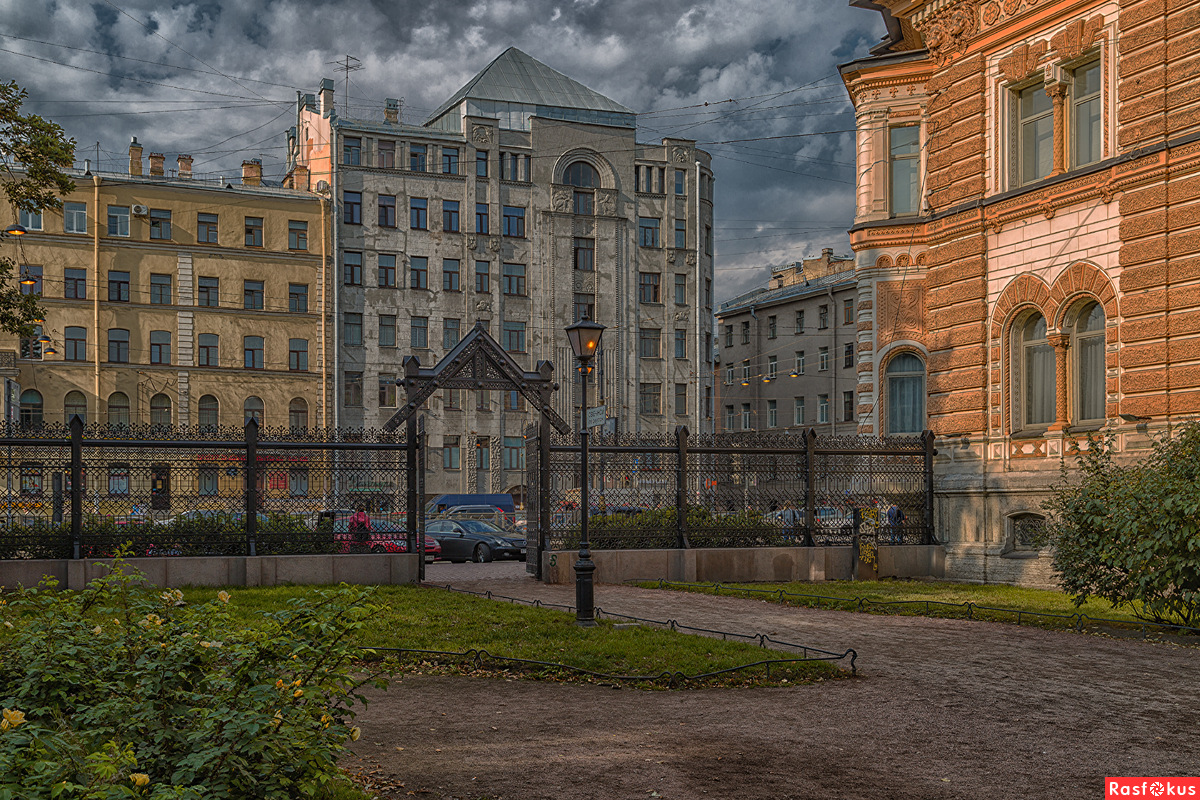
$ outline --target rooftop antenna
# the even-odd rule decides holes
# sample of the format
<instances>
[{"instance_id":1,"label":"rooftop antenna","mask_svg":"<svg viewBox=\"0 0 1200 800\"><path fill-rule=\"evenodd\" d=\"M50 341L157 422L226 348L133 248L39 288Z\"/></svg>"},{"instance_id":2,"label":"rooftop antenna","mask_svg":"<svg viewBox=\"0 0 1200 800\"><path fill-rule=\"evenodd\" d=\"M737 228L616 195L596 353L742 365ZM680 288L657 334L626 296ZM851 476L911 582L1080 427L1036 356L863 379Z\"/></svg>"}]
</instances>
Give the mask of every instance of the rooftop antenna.
<instances>
[{"instance_id":1,"label":"rooftop antenna","mask_svg":"<svg viewBox=\"0 0 1200 800\"><path fill-rule=\"evenodd\" d=\"M349 94L348 90L349 76L351 72L363 69L363 67L360 60L350 55L345 55L343 59L327 63L337 66L339 70L344 72L344 113L350 117Z\"/></svg>"}]
</instances>

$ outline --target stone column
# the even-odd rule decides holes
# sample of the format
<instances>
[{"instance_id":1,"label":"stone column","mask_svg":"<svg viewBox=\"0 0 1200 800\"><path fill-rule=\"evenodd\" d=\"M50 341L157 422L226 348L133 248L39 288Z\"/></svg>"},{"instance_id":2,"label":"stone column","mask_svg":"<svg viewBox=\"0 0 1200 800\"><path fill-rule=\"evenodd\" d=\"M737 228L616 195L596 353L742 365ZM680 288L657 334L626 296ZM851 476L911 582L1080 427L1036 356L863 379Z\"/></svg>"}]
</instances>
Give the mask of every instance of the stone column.
<instances>
[{"instance_id":1,"label":"stone column","mask_svg":"<svg viewBox=\"0 0 1200 800\"><path fill-rule=\"evenodd\" d=\"M1056 421L1047 429L1051 431L1065 431L1069 425L1067 382L1067 353L1070 342L1070 336L1067 332L1048 335L1048 342L1055 350L1056 382Z\"/></svg>"},{"instance_id":2,"label":"stone column","mask_svg":"<svg viewBox=\"0 0 1200 800\"><path fill-rule=\"evenodd\" d=\"M1067 124L1065 99L1068 86L1063 82L1047 84L1045 91L1052 102L1054 131L1053 136L1052 169L1051 175L1058 175L1066 170L1065 149Z\"/></svg>"}]
</instances>

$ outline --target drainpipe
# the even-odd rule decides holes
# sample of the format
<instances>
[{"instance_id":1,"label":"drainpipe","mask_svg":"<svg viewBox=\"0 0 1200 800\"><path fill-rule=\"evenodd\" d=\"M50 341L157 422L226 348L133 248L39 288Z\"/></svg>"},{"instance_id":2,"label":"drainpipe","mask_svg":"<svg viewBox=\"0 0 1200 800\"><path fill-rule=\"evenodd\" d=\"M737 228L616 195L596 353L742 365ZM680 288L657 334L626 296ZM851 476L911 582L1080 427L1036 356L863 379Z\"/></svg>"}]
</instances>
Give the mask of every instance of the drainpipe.
<instances>
[{"instance_id":1,"label":"drainpipe","mask_svg":"<svg viewBox=\"0 0 1200 800\"><path fill-rule=\"evenodd\" d=\"M330 149L329 156L331 183L331 193L330 208L332 219L331 227L332 233L332 255L336 260L340 244L340 228L336 221L338 206L337 200L340 173L336 165L339 141L339 133L332 118L330 124ZM340 282L336 280L337 271L335 268L332 284L332 348L334 365L333 410L333 427L340 428L340 414L341 396L336 383L340 358L339 337Z\"/></svg>"},{"instance_id":2,"label":"drainpipe","mask_svg":"<svg viewBox=\"0 0 1200 800\"><path fill-rule=\"evenodd\" d=\"M100 353L99 320L100 287L99 266L99 238L100 232L99 195L102 178L97 174L93 174L92 179L94 188L93 253L92 269L93 277L92 295L93 299L93 326L94 370L95 420L99 422L101 405L100 388Z\"/></svg>"},{"instance_id":3,"label":"drainpipe","mask_svg":"<svg viewBox=\"0 0 1200 800\"><path fill-rule=\"evenodd\" d=\"M328 389L329 367L326 338L327 334L326 302L327 298L327 239L325 207L325 198L318 195L321 225L321 263L319 273L320 284L319 317L319 335L320 357L322 373L321 384L322 411L321 420L321 427L326 428L329 424L329 409L330 397Z\"/></svg>"},{"instance_id":4,"label":"drainpipe","mask_svg":"<svg viewBox=\"0 0 1200 800\"><path fill-rule=\"evenodd\" d=\"M753 411L755 421L754 430L759 430L758 422L761 420L760 412L761 390L761 379L759 376L751 375ZM755 308L752 304L749 309L751 317L755 320L754 329L753 350L755 354L754 364L758 365L758 361L760 346L760 339L759 332L760 324Z\"/></svg>"},{"instance_id":5,"label":"drainpipe","mask_svg":"<svg viewBox=\"0 0 1200 800\"><path fill-rule=\"evenodd\" d=\"M831 364L830 422L831 430L831 436L836 436L836 423L838 398L836 378L837 374L838 353L837 348L837 319L836 306L833 293L833 287L832 282L827 285L827 295L829 299L831 342L830 346Z\"/></svg>"},{"instance_id":6,"label":"drainpipe","mask_svg":"<svg viewBox=\"0 0 1200 800\"><path fill-rule=\"evenodd\" d=\"M702 286L705 274L702 261L701 235L702 231L701 210L701 188L702 182L701 161L695 160L696 178L694 187L695 201L695 217L694 224L697 268L696 281L696 420L694 429L695 433L704 433L703 412L703 395L705 368L707 355L703 348L703 327L701 323L701 316L704 312L702 293Z\"/></svg>"}]
</instances>

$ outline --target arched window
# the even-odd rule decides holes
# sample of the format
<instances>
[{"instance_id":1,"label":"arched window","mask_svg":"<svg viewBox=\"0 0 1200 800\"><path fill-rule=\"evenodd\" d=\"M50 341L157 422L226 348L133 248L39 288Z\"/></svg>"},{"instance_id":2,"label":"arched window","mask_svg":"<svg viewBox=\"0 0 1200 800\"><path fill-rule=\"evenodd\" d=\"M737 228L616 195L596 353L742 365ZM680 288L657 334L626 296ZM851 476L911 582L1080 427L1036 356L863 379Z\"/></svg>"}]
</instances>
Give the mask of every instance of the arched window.
<instances>
[{"instance_id":1,"label":"arched window","mask_svg":"<svg viewBox=\"0 0 1200 800\"><path fill-rule=\"evenodd\" d=\"M564 183L574 186L572 211L576 214L583 215L594 215L594 189L600 186L599 176L595 169L585 161L578 161L571 164L564 173Z\"/></svg>"},{"instance_id":2,"label":"arched window","mask_svg":"<svg viewBox=\"0 0 1200 800\"><path fill-rule=\"evenodd\" d=\"M33 428L40 427L43 423L43 398L40 392L31 388L22 392L19 401L19 417L20 425L25 428Z\"/></svg>"},{"instance_id":3,"label":"arched window","mask_svg":"<svg viewBox=\"0 0 1200 800\"><path fill-rule=\"evenodd\" d=\"M66 394L64 401L64 410L65 422L69 424L74 415L79 415L86 424L87 418L87 401L85 396L81 391L74 390Z\"/></svg>"},{"instance_id":4,"label":"arched window","mask_svg":"<svg viewBox=\"0 0 1200 800\"><path fill-rule=\"evenodd\" d=\"M199 399L198 406L198 424L203 428L214 428L218 426L219 422L219 404L217 399L211 395L204 395Z\"/></svg>"},{"instance_id":5,"label":"arched window","mask_svg":"<svg viewBox=\"0 0 1200 800\"><path fill-rule=\"evenodd\" d=\"M160 393L153 396L150 401L150 421L152 425L159 426L170 426L172 421L172 411L170 398L164 394Z\"/></svg>"},{"instance_id":6,"label":"arched window","mask_svg":"<svg viewBox=\"0 0 1200 800\"><path fill-rule=\"evenodd\" d=\"M1025 512L1012 515L1008 518L1008 534L1005 548L1005 552L1018 551L1035 551L1045 546L1048 542L1048 531L1045 517L1037 513Z\"/></svg>"},{"instance_id":7,"label":"arched window","mask_svg":"<svg viewBox=\"0 0 1200 800\"><path fill-rule=\"evenodd\" d=\"M128 427L130 423L130 408L128 396L121 392L114 392L109 396L107 405L108 415L108 423L110 427Z\"/></svg>"},{"instance_id":8,"label":"arched window","mask_svg":"<svg viewBox=\"0 0 1200 800\"><path fill-rule=\"evenodd\" d=\"M262 400L256 396L249 396L244 403L244 421L248 423L252 418L261 426L263 423L263 412L264 406Z\"/></svg>"},{"instance_id":9,"label":"arched window","mask_svg":"<svg viewBox=\"0 0 1200 800\"><path fill-rule=\"evenodd\" d=\"M308 406L306 401L301 398L294 398L289 405L289 427L294 431L302 431L308 427Z\"/></svg>"},{"instance_id":10,"label":"arched window","mask_svg":"<svg viewBox=\"0 0 1200 800\"><path fill-rule=\"evenodd\" d=\"M902 353L889 360L886 370L887 394L887 432L892 435L919 433L925 429L925 368L920 358L912 353Z\"/></svg>"},{"instance_id":11,"label":"arched window","mask_svg":"<svg viewBox=\"0 0 1200 800\"><path fill-rule=\"evenodd\" d=\"M1071 348L1074 354L1075 419L1078 424L1105 420L1105 315L1102 306L1095 302L1089 302L1078 311L1073 327L1074 341Z\"/></svg>"},{"instance_id":12,"label":"arched window","mask_svg":"<svg viewBox=\"0 0 1200 800\"><path fill-rule=\"evenodd\" d=\"M1012 406L1016 424L1013 429L1024 429L1044 427L1054 422L1056 417L1056 379L1055 354L1047 339L1047 325L1044 317L1038 313L1032 313L1018 328L1016 340L1017 372L1017 388Z\"/></svg>"}]
</instances>

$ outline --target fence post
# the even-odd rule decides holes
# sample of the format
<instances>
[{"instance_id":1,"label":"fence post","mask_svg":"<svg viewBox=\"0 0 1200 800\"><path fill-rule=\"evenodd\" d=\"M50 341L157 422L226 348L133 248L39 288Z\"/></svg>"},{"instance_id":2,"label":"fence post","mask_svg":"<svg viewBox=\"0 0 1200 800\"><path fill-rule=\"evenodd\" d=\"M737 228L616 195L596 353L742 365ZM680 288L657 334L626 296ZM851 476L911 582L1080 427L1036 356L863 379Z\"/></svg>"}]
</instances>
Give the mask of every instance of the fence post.
<instances>
[{"instance_id":1,"label":"fence post","mask_svg":"<svg viewBox=\"0 0 1200 800\"><path fill-rule=\"evenodd\" d=\"M860 563L861 559L860 548L861 511L858 507L852 508L852 580L859 581Z\"/></svg>"},{"instance_id":2,"label":"fence post","mask_svg":"<svg viewBox=\"0 0 1200 800\"><path fill-rule=\"evenodd\" d=\"M417 421L416 465L417 463L415 489L417 500L415 511L417 521L412 534L418 544L416 550L418 554L418 576L420 581L425 581L425 555L424 551L425 533L425 513L424 509L426 452L425 447L425 418L423 414ZM411 548L408 552L414 552Z\"/></svg>"},{"instance_id":3,"label":"fence post","mask_svg":"<svg viewBox=\"0 0 1200 800\"><path fill-rule=\"evenodd\" d=\"M685 425L676 426L677 463L676 470L676 538L675 547L682 550L687 547L686 523L687 511L687 443L689 432Z\"/></svg>"},{"instance_id":4,"label":"fence post","mask_svg":"<svg viewBox=\"0 0 1200 800\"><path fill-rule=\"evenodd\" d=\"M551 405L547 397L543 402L543 409L540 416L538 435L538 523L536 553L535 576L537 580L543 580L542 553L547 547L549 538L551 509L548 501L550 489L550 450L552 430L547 410ZM527 559L532 552L527 538Z\"/></svg>"},{"instance_id":5,"label":"fence post","mask_svg":"<svg viewBox=\"0 0 1200 800\"><path fill-rule=\"evenodd\" d=\"M935 544L933 515L934 511L933 498L933 457L936 453L934 446L934 433L930 430L925 430L922 435L924 450L924 514L925 524L924 537L926 546Z\"/></svg>"},{"instance_id":6,"label":"fence post","mask_svg":"<svg viewBox=\"0 0 1200 800\"><path fill-rule=\"evenodd\" d=\"M406 534L407 552L412 553L416 551L417 509L418 500L417 483L417 421L415 415L411 415L406 421L406 457L407 491L406 503L407 507Z\"/></svg>"},{"instance_id":7,"label":"fence post","mask_svg":"<svg viewBox=\"0 0 1200 800\"><path fill-rule=\"evenodd\" d=\"M71 483L70 508L72 547L72 559L81 559L83 472L82 449L83 422L82 416L72 415L69 426L70 432L70 479Z\"/></svg>"},{"instance_id":8,"label":"fence post","mask_svg":"<svg viewBox=\"0 0 1200 800\"><path fill-rule=\"evenodd\" d=\"M252 557L257 555L256 538L257 531L258 481L257 448L259 424L253 417L245 423L245 447L246 451L245 472L245 501L244 505L248 555Z\"/></svg>"},{"instance_id":9,"label":"fence post","mask_svg":"<svg viewBox=\"0 0 1200 800\"><path fill-rule=\"evenodd\" d=\"M810 546L815 545L814 533L816 528L815 511L815 471L814 467L815 455L816 431L810 427L805 434L805 510L805 545Z\"/></svg>"}]
</instances>

